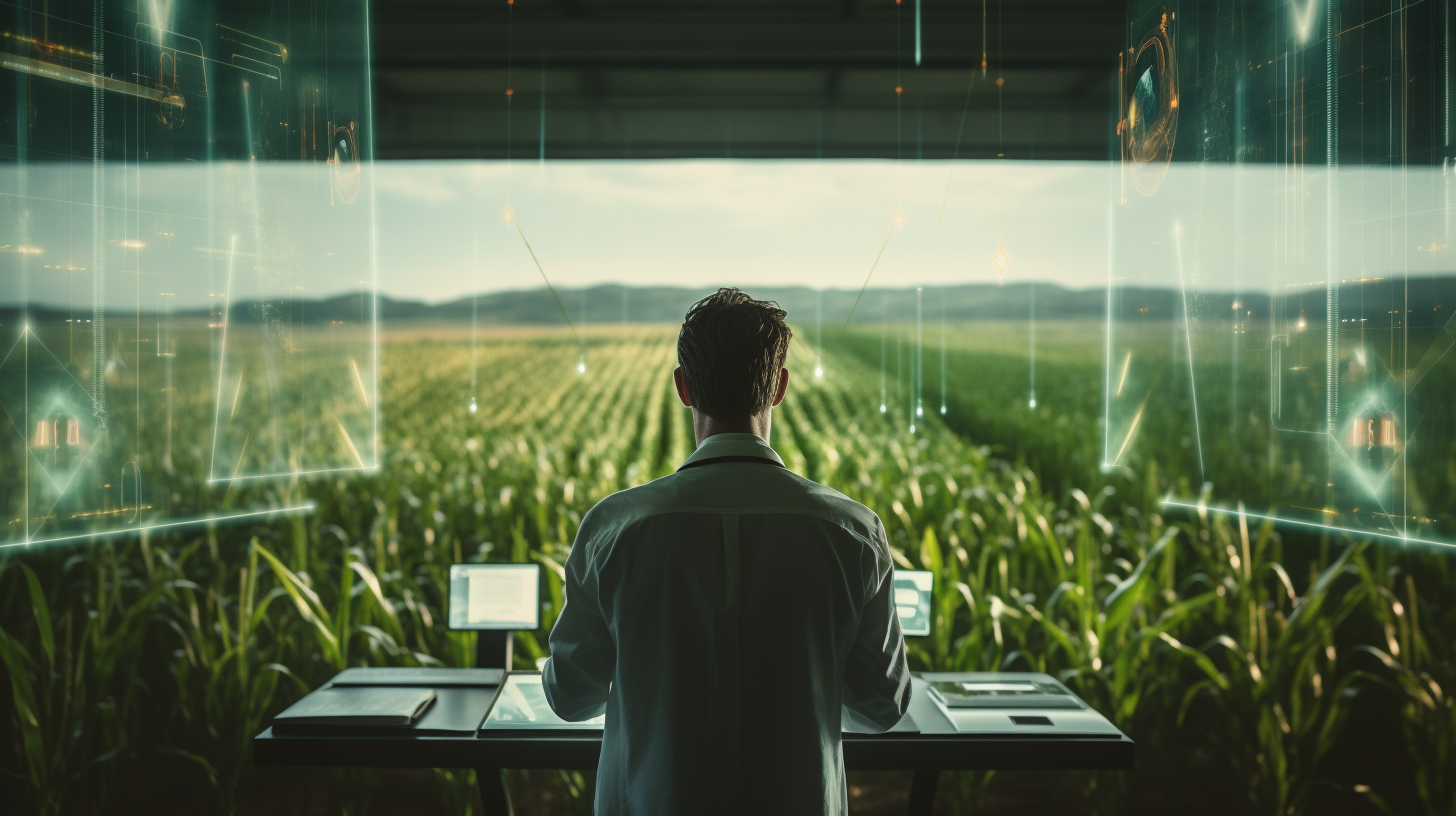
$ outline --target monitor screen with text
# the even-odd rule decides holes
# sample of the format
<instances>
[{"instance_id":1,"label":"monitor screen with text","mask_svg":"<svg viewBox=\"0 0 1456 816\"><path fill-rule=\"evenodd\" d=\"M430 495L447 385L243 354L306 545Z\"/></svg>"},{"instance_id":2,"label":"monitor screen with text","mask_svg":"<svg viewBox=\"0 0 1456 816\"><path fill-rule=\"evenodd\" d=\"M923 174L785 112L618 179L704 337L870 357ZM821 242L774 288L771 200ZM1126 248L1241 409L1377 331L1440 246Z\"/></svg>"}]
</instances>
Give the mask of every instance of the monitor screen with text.
<instances>
[{"instance_id":1,"label":"monitor screen with text","mask_svg":"<svg viewBox=\"0 0 1456 816\"><path fill-rule=\"evenodd\" d=\"M451 629L465 629L534 630L540 626L539 601L539 566L534 564L454 564L450 569L449 625Z\"/></svg>"}]
</instances>

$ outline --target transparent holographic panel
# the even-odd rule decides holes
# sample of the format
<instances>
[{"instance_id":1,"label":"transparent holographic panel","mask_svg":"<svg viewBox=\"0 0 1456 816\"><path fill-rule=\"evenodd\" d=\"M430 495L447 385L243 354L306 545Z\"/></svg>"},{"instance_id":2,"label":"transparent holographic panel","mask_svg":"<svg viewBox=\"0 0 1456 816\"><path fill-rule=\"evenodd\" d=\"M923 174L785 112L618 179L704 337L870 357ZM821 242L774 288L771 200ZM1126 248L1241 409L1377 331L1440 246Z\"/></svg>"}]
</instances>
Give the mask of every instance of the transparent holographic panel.
<instances>
[{"instance_id":1,"label":"transparent holographic panel","mask_svg":"<svg viewBox=\"0 0 1456 816\"><path fill-rule=\"evenodd\" d=\"M1121 69L1119 182L1113 214L1113 259L1108 284L1105 467L1164 471L1173 485L1169 504L1263 514L1293 524L1415 542L1456 543L1456 326L1456 255L1452 255L1449 80L1444 32L1380 14L1359 22L1309 4L1186 4L1177 8L1134 3ZM1421 94L1404 97L1369 79L1401 66L1434 79ZM1403 39L1408 44L1375 60L1364 47ZM1217 23L1241 14L1256 24L1232 30Z\"/></svg>"},{"instance_id":2,"label":"transparent holographic panel","mask_svg":"<svg viewBox=\"0 0 1456 816\"><path fill-rule=\"evenodd\" d=\"M373 227L365 8L345 2L153 3L47 1L0 5L0 383L0 544L76 540L102 534L304 509L267 485L230 484L243 477L278 479L312 471L369 468L376 463Z\"/></svg>"}]
</instances>

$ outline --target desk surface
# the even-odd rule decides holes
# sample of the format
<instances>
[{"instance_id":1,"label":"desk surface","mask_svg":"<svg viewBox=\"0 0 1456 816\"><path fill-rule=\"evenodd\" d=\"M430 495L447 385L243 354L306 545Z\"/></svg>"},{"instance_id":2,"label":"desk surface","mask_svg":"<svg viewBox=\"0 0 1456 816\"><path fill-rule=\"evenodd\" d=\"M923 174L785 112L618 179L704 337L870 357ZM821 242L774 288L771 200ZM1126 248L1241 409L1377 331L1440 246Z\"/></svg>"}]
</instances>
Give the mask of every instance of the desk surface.
<instances>
[{"instance_id":1,"label":"desk surface","mask_svg":"<svg viewBox=\"0 0 1456 816\"><path fill-rule=\"evenodd\" d=\"M590 769L598 766L601 732L540 734L511 732L445 736L406 735L278 735L270 727L254 738L254 763L267 766L417 768L511 768ZM847 769L942 770L952 769L1017 770L1127 769L1133 766L1134 742L1119 732L1113 737L1072 737L1043 734L959 734L930 698L925 681L916 677L909 710L921 732L900 732L872 735L843 734L843 750ZM947 679L964 675L935 674L931 679Z\"/></svg>"}]
</instances>

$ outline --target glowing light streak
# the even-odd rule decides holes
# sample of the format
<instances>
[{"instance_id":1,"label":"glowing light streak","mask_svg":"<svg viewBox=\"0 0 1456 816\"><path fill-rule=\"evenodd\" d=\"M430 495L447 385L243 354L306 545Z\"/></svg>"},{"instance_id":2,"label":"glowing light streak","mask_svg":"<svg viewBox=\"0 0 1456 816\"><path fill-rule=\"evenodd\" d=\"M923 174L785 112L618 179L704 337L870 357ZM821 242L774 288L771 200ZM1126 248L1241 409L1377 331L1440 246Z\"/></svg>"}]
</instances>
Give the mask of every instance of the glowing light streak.
<instances>
[{"instance_id":1,"label":"glowing light streak","mask_svg":"<svg viewBox=\"0 0 1456 816\"><path fill-rule=\"evenodd\" d=\"M1206 482L1203 448L1201 441L1201 428L1199 417L1191 333L1191 316L1187 303L1187 290L1184 272L1181 239L1181 223L1175 223L1174 232L1185 333L1185 347L1187 358L1191 399L1195 434L1200 470L1200 479Z\"/></svg>"},{"instance_id":2,"label":"glowing light streak","mask_svg":"<svg viewBox=\"0 0 1456 816\"><path fill-rule=\"evenodd\" d=\"M1384 482L1385 476L1382 476L1379 482L1372 484L1366 477L1363 471L1349 456L1342 445L1336 445L1332 446L1341 454L1349 468L1357 477L1370 495L1378 504L1382 504L1382 510L1384 510L1383 504L1379 500L1377 491L1379 484ZM1392 468L1387 470L1386 475L1393 469L1393 463Z\"/></svg>"},{"instance_id":3,"label":"glowing light streak","mask_svg":"<svg viewBox=\"0 0 1456 816\"><path fill-rule=\"evenodd\" d=\"M1035 312L1035 283L1029 285L1029 364L1030 368L1029 407L1033 409L1037 406L1035 391L1036 359L1036 335Z\"/></svg>"},{"instance_id":4,"label":"glowing light streak","mask_svg":"<svg viewBox=\"0 0 1456 816\"><path fill-rule=\"evenodd\" d=\"M235 415L240 395L244 375L240 371L235 388L235 393L231 403L231 407L229 419L230 424Z\"/></svg>"},{"instance_id":5,"label":"glowing light streak","mask_svg":"<svg viewBox=\"0 0 1456 816\"><path fill-rule=\"evenodd\" d=\"M480 287L479 276L479 241L475 240L472 245L472 269L474 278L471 311L471 376L470 391L471 399L469 409L470 413L476 413L478 409L476 401L478 389L478 303Z\"/></svg>"},{"instance_id":6,"label":"glowing light streak","mask_svg":"<svg viewBox=\"0 0 1456 816\"><path fill-rule=\"evenodd\" d=\"M357 468L361 469L365 467L365 463L360 455L358 450L351 437L341 420L335 417L335 422L348 450L356 462Z\"/></svg>"},{"instance_id":7,"label":"glowing light streak","mask_svg":"<svg viewBox=\"0 0 1456 816\"><path fill-rule=\"evenodd\" d=\"M982 74L983 78L987 70L988 62L987 35L987 0L983 0L982 43L983 47L981 64Z\"/></svg>"},{"instance_id":8,"label":"glowing light streak","mask_svg":"<svg viewBox=\"0 0 1456 816\"><path fill-rule=\"evenodd\" d=\"M915 417L923 417L923 287L916 287L916 341L914 363ZM913 434L915 426L912 421L911 431Z\"/></svg>"},{"instance_id":9,"label":"glowing light streak","mask_svg":"<svg viewBox=\"0 0 1456 816\"><path fill-rule=\"evenodd\" d=\"M111 510L99 510L82 513L73 513L67 517L72 520L77 519L104 516L117 516L129 513L137 514L142 510L156 509L154 505L138 505L136 506L126 506Z\"/></svg>"},{"instance_id":10,"label":"glowing light streak","mask_svg":"<svg viewBox=\"0 0 1456 816\"><path fill-rule=\"evenodd\" d=\"M1128 447L1140 423L1141 418L1148 402L1151 392L1149 392L1137 409L1129 426L1128 431L1112 463L1115 467L1121 459Z\"/></svg>"},{"instance_id":11,"label":"glowing light streak","mask_svg":"<svg viewBox=\"0 0 1456 816\"><path fill-rule=\"evenodd\" d=\"M209 478L215 474L217 443L219 434L220 408L223 390L223 379L225 368L229 318L228 298L225 296L222 313L220 348L220 360L215 408L214 427L209 470ZM227 294L231 295L235 255L229 255L227 274ZM240 372L237 390L234 397L232 409L235 414L237 393L240 392L242 373ZM237 234L232 234L231 244L234 249L237 243Z\"/></svg>"},{"instance_id":12,"label":"glowing light streak","mask_svg":"<svg viewBox=\"0 0 1456 816\"><path fill-rule=\"evenodd\" d=\"M68 47L60 44L39 39L21 36L8 31L2 31L0 36L33 46L37 49L49 52L59 52L90 60L93 55L88 52Z\"/></svg>"},{"instance_id":13,"label":"glowing light streak","mask_svg":"<svg viewBox=\"0 0 1456 816\"><path fill-rule=\"evenodd\" d=\"M356 360L350 359L350 365L355 383L362 401L366 408L370 407L370 399L364 384Z\"/></svg>"},{"instance_id":14,"label":"glowing light streak","mask_svg":"<svg viewBox=\"0 0 1456 816\"><path fill-rule=\"evenodd\" d=\"M1123 390L1126 383L1130 367L1132 353L1130 350L1126 353L1116 391L1116 396L1121 396Z\"/></svg>"},{"instance_id":15,"label":"glowing light streak","mask_svg":"<svg viewBox=\"0 0 1456 816\"><path fill-rule=\"evenodd\" d=\"M939 213L935 235L938 237L948 199L948 194L953 179L954 171L968 111L969 103L976 76L973 70L967 88L953 151L951 163Z\"/></svg>"},{"instance_id":16,"label":"glowing light streak","mask_svg":"<svg viewBox=\"0 0 1456 816\"><path fill-rule=\"evenodd\" d=\"M576 327L571 320L560 297L546 274L529 241L526 237L511 207L508 205L500 216L509 225L514 226L538 271L572 332L580 344L583 340ZM579 373L584 373L584 361L579 368Z\"/></svg>"},{"instance_id":17,"label":"glowing light streak","mask_svg":"<svg viewBox=\"0 0 1456 816\"><path fill-rule=\"evenodd\" d=\"M914 62L915 66L920 66L922 61L922 55L921 0L915 0L915 7L914 11L915 15L914 26L915 45Z\"/></svg>"},{"instance_id":18,"label":"glowing light streak","mask_svg":"<svg viewBox=\"0 0 1456 816\"><path fill-rule=\"evenodd\" d=\"M0 544L0 548L27 545L57 543L69 541L100 539L139 532L218 522L223 522L300 512L310 512L317 508L313 501L300 505L225 515L212 515L114 530L90 532L66 536L60 536L42 539L33 539L28 536L22 541Z\"/></svg>"},{"instance_id":19,"label":"glowing light streak","mask_svg":"<svg viewBox=\"0 0 1456 816\"><path fill-rule=\"evenodd\" d=\"M343 473L370 473L378 471L377 465L368 464L358 467L351 466L287 471L281 471L276 473L235 475L230 477L208 478L207 483L214 484L254 481L269 479L297 478L320 475Z\"/></svg>"},{"instance_id":20,"label":"glowing light streak","mask_svg":"<svg viewBox=\"0 0 1456 816\"><path fill-rule=\"evenodd\" d=\"M885 319L886 315L886 298L882 296L881 311L881 340L880 347L881 353L880 390L880 413L885 414L887 410L887 327Z\"/></svg>"},{"instance_id":21,"label":"glowing light streak","mask_svg":"<svg viewBox=\"0 0 1456 816\"><path fill-rule=\"evenodd\" d=\"M1298 0L1290 0L1290 6L1295 26L1298 30L1301 42L1307 40L1309 35L1317 0L1307 0L1303 9L1299 8Z\"/></svg>"},{"instance_id":22,"label":"glowing light streak","mask_svg":"<svg viewBox=\"0 0 1456 816\"><path fill-rule=\"evenodd\" d=\"M1338 331L1339 295L1337 283L1339 241L1338 228L1338 137L1337 52L1338 42L1336 34L1334 2L1327 5L1326 78L1326 310L1325 314L1326 334L1326 431L1332 434L1335 429L1337 405L1339 395L1336 374L1339 337ZM1308 0L1307 10L1312 12L1315 0Z\"/></svg>"},{"instance_id":23,"label":"glowing light streak","mask_svg":"<svg viewBox=\"0 0 1456 816\"><path fill-rule=\"evenodd\" d=\"M941 395L940 404L940 414L945 415L947 411L946 401L947 397L947 346L946 342L947 334L945 315L945 301L942 297L941 302L940 363Z\"/></svg>"},{"instance_id":24,"label":"glowing light streak","mask_svg":"<svg viewBox=\"0 0 1456 816\"><path fill-rule=\"evenodd\" d=\"M104 248L105 220L105 106L101 87L92 85L92 261L93 273L92 288L93 310L92 321L92 384L93 415L103 431L106 426L105 387L106 357ZM93 3L91 74L100 78L104 73L103 3Z\"/></svg>"},{"instance_id":25,"label":"glowing light streak","mask_svg":"<svg viewBox=\"0 0 1456 816\"><path fill-rule=\"evenodd\" d=\"M1446 548L1456 548L1456 544L1427 539L1423 539L1397 533L1386 533L1373 530L1363 530L1290 518L1260 514L1203 503L1166 498L1160 503L1166 507L1178 507L1203 512L1212 512L1227 515L1240 515L1281 524L1286 524L1347 534L1358 537L1366 536L1394 540L1414 544L1423 544Z\"/></svg>"},{"instance_id":26,"label":"glowing light streak","mask_svg":"<svg viewBox=\"0 0 1456 816\"><path fill-rule=\"evenodd\" d=\"M904 224L905 220L899 209L896 210L896 218L892 220L892 225L881 246L860 289L840 331L841 338L848 326L884 252L890 240L896 232L899 226ZM898 218L898 225L894 222Z\"/></svg>"},{"instance_id":27,"label":"glowing light streak","mask_svg":"<svg viewBox=\"0 0 1456 816\"><path fill-rule=\"evenodd\" d=\"M18 72L63 82L91 87L96 95L103 90L165 104L176 104L158 89L116 79L102 75L98 67L95 73L83 71L53 63L10 54L0 55L0 67Z\"/></svg>"},{"instance_id":28,"label":"glowing light streak","mask_svg":"<svg viewBox=\"0 0 1456 816\"><path fill-rule=\"evenodd\" d=\"M1106 313L1105 317L1104 380L1104 413L1103 420L1104 438L1102 464L1104 469L1108 467L1107 463L1111 434L1111 409L1112 393L1111 386L1112 344L1112 313L1114 278L1113 263L1114 208L1108 207L1108 230L1107 285L1105 305ZM1121 389L1121 383L1125 381L1125 376L1119 385L1119 397Z\"/></svg>"}]
</instances>

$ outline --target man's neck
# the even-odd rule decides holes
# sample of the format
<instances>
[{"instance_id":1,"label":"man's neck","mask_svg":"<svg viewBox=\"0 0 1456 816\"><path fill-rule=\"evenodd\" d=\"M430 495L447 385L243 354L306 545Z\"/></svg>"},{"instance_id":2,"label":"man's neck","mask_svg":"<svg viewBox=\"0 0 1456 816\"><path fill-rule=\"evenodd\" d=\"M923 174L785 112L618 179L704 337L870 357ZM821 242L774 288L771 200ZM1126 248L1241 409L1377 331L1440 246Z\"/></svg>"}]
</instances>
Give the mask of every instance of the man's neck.
<instances>
[{"instance_id":1,"label":"man's neck","mask_svg":"<svg viewBox=\"0 0 1456 816\"><path fill-rule=\"evenodd\" d=\"M759 415L729 420L719 420L693 409L693 424L696 444L701 445L704 440L714 435L726 433L740 433L757 435L767 443L770 439L771 411L766 411Z\"/></svg>"}]
</instances>

